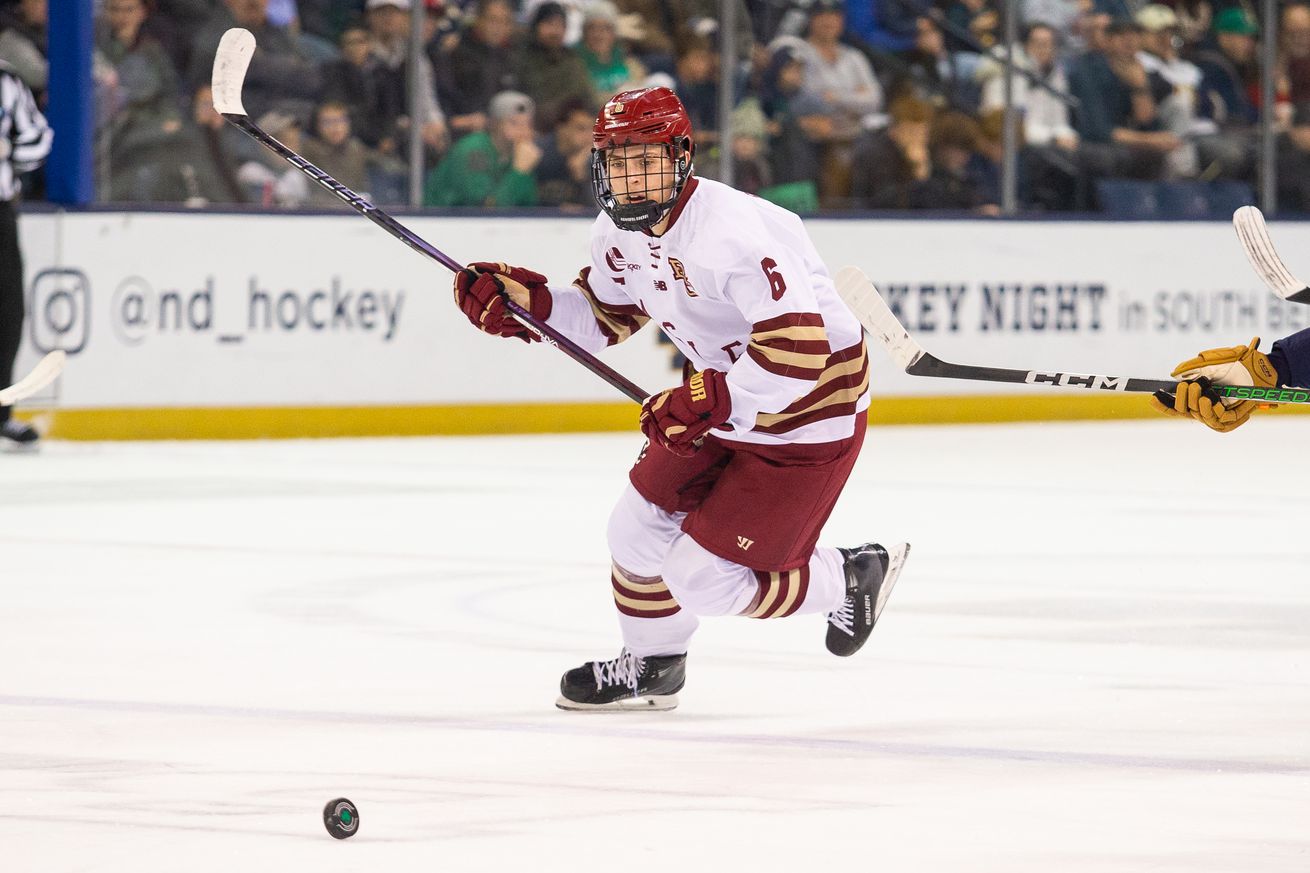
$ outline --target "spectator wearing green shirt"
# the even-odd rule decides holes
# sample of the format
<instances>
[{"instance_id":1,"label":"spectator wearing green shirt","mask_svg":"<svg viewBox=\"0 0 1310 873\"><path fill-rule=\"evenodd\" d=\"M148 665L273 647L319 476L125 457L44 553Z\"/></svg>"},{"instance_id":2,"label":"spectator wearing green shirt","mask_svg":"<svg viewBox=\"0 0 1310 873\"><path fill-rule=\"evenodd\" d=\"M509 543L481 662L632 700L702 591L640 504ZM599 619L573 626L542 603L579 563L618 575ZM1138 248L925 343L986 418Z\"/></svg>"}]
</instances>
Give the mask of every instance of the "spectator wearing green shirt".
<instances>
[{"instance_id":1,"label":"spectator wearing green shirt","mask_svg":"<svg viewBox=\"0 0 1310 873\"><path fill-rule=\"evenodd\" d=\"M426 179L424 205L431 206L521 207L538 205L535 170L543 155L534 140L534 101L520 92L506 91L498 94L491 101L488 112L489 124L487 131L470 134L459 140Z\"/></svg>"},{"instance_id":2,"label":"spectator wearing green shirt","mask_svg":"<svg viewBox=\"0 0 1310 873\"><path fill-rule=\"evenodd\" d=\"M608 0L597 0L587 6L584 13L583 36L577 52L586 66L593 89L599 94L611 94L623 89L628 84L644 78L645 72L640 63L629 57L624 46L617 38L618 11L614 4Z\"/></svg>"}]
</instances>

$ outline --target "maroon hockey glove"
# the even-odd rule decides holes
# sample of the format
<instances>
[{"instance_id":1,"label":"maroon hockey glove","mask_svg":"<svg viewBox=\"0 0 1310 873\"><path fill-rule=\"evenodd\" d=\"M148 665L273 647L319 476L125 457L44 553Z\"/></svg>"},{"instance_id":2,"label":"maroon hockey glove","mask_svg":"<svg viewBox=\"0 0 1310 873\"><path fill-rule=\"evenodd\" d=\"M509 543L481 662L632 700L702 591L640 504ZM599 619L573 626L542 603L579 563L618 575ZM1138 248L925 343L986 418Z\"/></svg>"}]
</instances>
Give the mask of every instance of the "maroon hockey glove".
<instances>
[{"instance_id":1,"label":"maroon hockey glove","mask_svg":"<svg viewBox=\"0 0 1310 873\"><path fill-rule=\"evenodd\" d=\"M545 321L552 311L552 299L544 275L519 267L512 267L499 263L477 262L456 273L453 286L456 304L475 327L489 334L504 337L518 337L527 342L538 341L537 335L514 318L506 307L503 294L507 294L540 321Z\"/></svg>"},{"instance_id":2,"label":"maroon hockey glove","mask_svg":"<svg viewBox=\"0 0 1310 873\"><path fill-rule=\"evenodd\" d=\"M725 373L711 369L707 369L691 376L684 384L651 397L643 404L640 422L641 429L648 438L674 454L685 457L692 455L697 448L696 443L707 431L725 423L731 415L731 404Z\"/></svg>"}]
</instances>

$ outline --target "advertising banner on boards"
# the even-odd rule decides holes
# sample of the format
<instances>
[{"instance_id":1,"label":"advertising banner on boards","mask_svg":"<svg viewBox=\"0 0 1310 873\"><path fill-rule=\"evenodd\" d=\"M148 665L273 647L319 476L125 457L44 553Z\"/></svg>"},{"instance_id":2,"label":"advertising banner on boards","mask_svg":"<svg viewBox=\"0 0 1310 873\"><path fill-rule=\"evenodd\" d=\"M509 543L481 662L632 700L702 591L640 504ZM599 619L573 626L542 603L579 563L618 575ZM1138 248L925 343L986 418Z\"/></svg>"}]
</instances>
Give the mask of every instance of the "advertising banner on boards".
<instances>
[{"instance_id":1,"label":"advertising banner on boards","mask_svg":"<svg viewBox=\"0 0 1310 873\"><path fill-rule=\"evenodd\" d=\"M29 212L21 218L29 305L19 372L47 350L63 347L71 356L59 393L66 408L435 404L622 401L615 390L553 349L484 337L468 326L451 303L450 274L357 216ZM982 365L1165 378L1171 365L1203 348L1242 343L1259 334L1267 341L1310 325L1310 309L1273 298L1252 273L1229 225L1222 223L1147 223L812 220L806 226L832 271L854 263L872 278L907 327L939 358ZM566 286L587 261L589 218L479 218L407 218L404 223L456 258L522 263ZM652 393L679 379L673 351L650 326L627 343L602 353L606 361ZM908 377L874 349L874 395L1012 394L1053 389ZM1290 257L1310 249L1310 225L1274 225L1275 240Z\"/></svg>"}]
</instances>

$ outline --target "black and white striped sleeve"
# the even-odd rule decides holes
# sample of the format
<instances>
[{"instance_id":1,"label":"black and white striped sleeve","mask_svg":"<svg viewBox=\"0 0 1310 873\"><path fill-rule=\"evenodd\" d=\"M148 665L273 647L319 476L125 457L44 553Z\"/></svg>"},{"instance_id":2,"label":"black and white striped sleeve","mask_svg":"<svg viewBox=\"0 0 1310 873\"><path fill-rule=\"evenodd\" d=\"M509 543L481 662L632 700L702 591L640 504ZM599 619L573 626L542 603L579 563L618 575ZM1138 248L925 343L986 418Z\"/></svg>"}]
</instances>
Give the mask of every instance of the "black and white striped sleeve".
<instances>
[{"instance_id":1,"label":"black and white striped sleeve","mask_svg":"<svg viewBox=\"0 0 1310 873\"><path fill-rule=\"evenodd\" d=\"M7 141L8 149L0 148L0 153L8 152L7 160L0 161L0 199L12 199L17 193L17 174L34 170L44 163L50 151L53 134L45 118L38 108L31 92L21 79L8 70L0 69L0 139Z\"/></svg>"}]
</instances>

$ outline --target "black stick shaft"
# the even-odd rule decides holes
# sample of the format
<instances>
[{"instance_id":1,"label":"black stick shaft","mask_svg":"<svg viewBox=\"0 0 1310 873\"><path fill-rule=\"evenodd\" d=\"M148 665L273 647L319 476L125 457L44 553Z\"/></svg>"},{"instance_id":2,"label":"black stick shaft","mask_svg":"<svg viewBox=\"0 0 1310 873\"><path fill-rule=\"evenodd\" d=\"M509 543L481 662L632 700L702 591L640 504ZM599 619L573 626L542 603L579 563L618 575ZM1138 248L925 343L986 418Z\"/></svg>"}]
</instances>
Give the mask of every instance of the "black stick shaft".
<instances>
[{"instance_id":1,"label":"black stick shaft","mask_svg":"<svg viewBox=\"0 0 1310 873\"><path fill-rule=\"evenodd\" d=\"M1178 382L1125 377L1064 373L1056 371L1032 371L950 363L925 353L905 370L911 375L1018 384L1022 383L1099 390L1137 392L1176 391Z\"/></svg>"},{"instance_id":2,"label":"black stick shaft","mask_svg":"<svg viewBox=\"0 0 1310 873\"><path fill-rule=\"evenodd\" d=\"M925 352L905 369L909 375L1016 384L1021 383L1098 391L1175 394L1182 383L1164 380L1046 371L1026 371L1014 369L958 364L944 361ZM1275 404L1310 404L1310 389L1281 387L1266 388L1247 386L1214 384L1209 389L1225 398Z\"/></svg>"},{"instance_id":3,"label":"black stick shaft","mask_svg":"<svg viewBox=\"0 0 1310 873\"><path fill-rule=\"evenodd\" d=\"M417 252L456 272L463 270L464 266L411 231L394 218L311 163L263 130L246 115L235 113L222 113L226 120L281 157L301 172L335 195L353 209ZM534 317L524 309L506 296L506 307L518 320L538 334L542 340L554 346L577 362L603 379L633 401L641 403L651 395L554 329Z\"/></svg>"}]
</instances>

